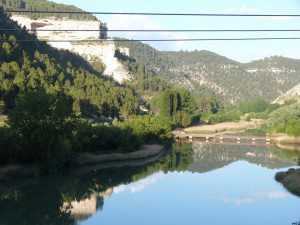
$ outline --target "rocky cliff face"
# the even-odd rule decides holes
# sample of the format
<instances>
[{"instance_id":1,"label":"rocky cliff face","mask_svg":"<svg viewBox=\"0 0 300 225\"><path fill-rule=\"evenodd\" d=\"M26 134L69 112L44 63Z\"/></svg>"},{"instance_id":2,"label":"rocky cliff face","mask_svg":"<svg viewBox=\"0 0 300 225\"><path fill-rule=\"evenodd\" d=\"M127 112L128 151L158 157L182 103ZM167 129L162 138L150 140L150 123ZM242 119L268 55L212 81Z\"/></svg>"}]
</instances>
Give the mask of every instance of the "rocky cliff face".
<instances>
[{"instance_id":1,"label":"rocky cliff face","mask_svg":"<svg viewBox=\"0 0 300 225\"><path fill-rule=\"evenodd\" d=\"M98 39L100 34L99 31L90 31L86 32L82 31L69 31L65 32L51 31L42 31L45 30L99 30L100 21L79 21L67 19L60 20L48 19L43 19L33 20L25 16L13 15L12 19L18 22L21 26L25 26L27 29L34 30L38 37L44 40L48 40L50 45L57 48L69 50L80 55L89 61L96 59L101 61L105 65L104 75L111 77L116 81L120 83L130 80L131 77L129 72L125 68L118 60L115 56L115 52L117 48L113 42L95 42L91 43L87 42L51 42L51 40L70 40L74 41L79 40L93 40ZM129 55L129 48L120 48L119 50L124 54Z\"/></svg>"},{"instance_id":2,"label":"rocky cliff face","mask_svg":"<svg viewBox=\"0 0 300 225\"><path fill-rule=\"evenodd\" d=\"M296 100L300 101L300 84L298 84L298 85L288 91L284 94L278 97L273 103L283 104L286 100L296 99Z\"/></svg>"}]
</instances>

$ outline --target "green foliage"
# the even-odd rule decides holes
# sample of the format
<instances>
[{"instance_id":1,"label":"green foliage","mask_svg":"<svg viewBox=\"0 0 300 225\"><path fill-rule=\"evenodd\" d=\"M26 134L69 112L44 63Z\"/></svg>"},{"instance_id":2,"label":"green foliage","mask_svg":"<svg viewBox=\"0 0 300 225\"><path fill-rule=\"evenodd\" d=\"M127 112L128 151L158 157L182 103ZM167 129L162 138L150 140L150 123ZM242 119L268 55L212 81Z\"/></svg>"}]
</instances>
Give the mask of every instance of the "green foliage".
<instances>
[{"instance_id":1,"label":"green foliage","mask_svg":"<svg viewBox=\"0 0 300 225\"><path fill-rule=\"evenodd\" d=\"M93 126L89 123L84 121L78 121L76 125L73 133L74 145L74 150L78 152L91 152L99 154L104 153L122 152L126 152L137 151L143 142L141 137L133 133L131 129L121 128L117 126L107 125L99 125Z\"/></svg>"},{"instance_id":2,"label":"green foliage","mask_svg":"<svg viewBox=\"0 0 300 225\"><path fill-rule=\"evenodd\" d=\"M44 43L38 42L29 43L3 42L2 47L0 45L0 96L4 101L8 109L13 108L15 97L20 93L32 90L45 90L49 93L55 93L62 92L71 97L77 102L74 107L76 114L90 117L102 115L106 117L118 118L123 119L136 113L139 105L139 100L135 93L130 88L118 86L114 82L104 79L100 74L95 72L84 59L67 51L59 51ZM17 39L37 39L34 36L29 34L25 31L15 32L13 36L9 31L2 32L0 35L2 39L16 40ZM6 15L1 14L0 26L7 29L19 29L18 25L5 16Z\"/></svg>"},{"instance_id":3,"label":"green foliage","mask_svg":"<svg viewBox=\"0 0 300 225\"><path fill-rule=\"evenodd\" d=\"M205 113L217 113L217 112L221 107L222 109L222 104L219 98L217 98L214 94L208 93L202 93L204 94L200 94L196 95L195 99L196 105L196 112L200 114Z\"/></svg>"},{"instance_id":4,"label":"green foliage","mask_svg":"<svg viewBox=\"0 0 300 225\"><path fill-rule=\"evenodd\" d=\"M42 11L55 11L59 12L63 11L72 12L83 12L83 10L72 5L59 4L51 1L43 0L6 0L0 2L0 6L4 7L4 9L22 10L37 11L41 10ZM49 13L45 14L46 13L19 13L19 14L28 16L33 19L37 19L42 18L42 19L49 18L61 19L66 18L80 20L97 20L97 18L91 14L70 14L60 13L62 14L52 13L54 14Z\"/></svg>"},{"instance_id":5,"label":"green foliage","mask_svg":"<svg viewBox=\"0 0 300 225\"><path fill-rule=\"evenodd\" d=\"M124 122L116 124L122 129L125 130L131 130L133 133L135 135L142 138L145 142L150 143L159 141L164 140L169 140L173 137L172 136L171 130L172 126L171 120L165 117L160 116L147 115L143 116L136 116Z\"/></svg>"},{"instance_id":6,"label":"green foliage","mask_svg":"<svg viewBox=\"0 0 300 225\"><path fill-rule=\"evenodd\" d=\"M141 137L147 137L150 141L150 132L154 132L151 137L159 138L165 138L163 132L166 127L172 129L161 122L157 124L149 129L148 122L143 124L143 127L149 134L148 136L133 131L129 126L95 125L83 120L75 119L72 112L72 108L73 104L71 99L62 94L48 94L43 91L30 91L17 97L15 103L15 108L9 112L8 119L8 123L9 127L0 127L0 165L5 165L10 163L35 164L48 171L56 170L68 166L72 165L73 155L79 152L92 152L98 154L104 153L136 151L144 141Z\"/></svg>"},{"instance_id":7,"label":"green foliage","mask_svg":"<svg viewBox=\"0 0 300 225\"><path fill-rule=\"evenodd\" d=\"M291 136L300 136L300 119L298 118L299 119L294 119L289 121L286 127L286 134L290 135Z\"/></svg>"},{"instance_id":8,"label":"green foliage","mask_svg":"<svg viewBox=\"0 0 300 225\"><path fill-rule=\"evenodd\" d=\"M289 135L299 136L299 131L300 111L300 103L295 103L293 104L284 106L272 112L269 117L268 122L269 125L278 132L283 132L288 134Z\"/></svg>"},{"instance_id":9,"label":"green foliage","mask_svg":"<svg viewBox=\"0 0 300 225\"><path fill-rule=\"evenodd\" d=\"M170 88L171 86L170 84L165 81L162 77L158 75L147 67L141 63L137 62L134 58L131 58L123 54L118 50L116 50L115 55L127 69L131 74L133 78L133 79L130 83L130 85L134 87L136 90L145 91L149 91L154 92L163 91Z\"/></svg>"},{"instance_id":10,"label":"green foliage","mask_svg":"<svg viewBox=\"0 0 300 225\"><path fill-rule=\"evenodd\" d=\"M278 91L285 92L293 87L300 82L300 65L299 60L282 57L273 57L244 64L238 62L208 51L181 51L177 52L173 51L159 51L146 44L139 42L122 42L116 44L129 48L131 56L140 62L157 72L176 87L185 88L195 94L206 92L216 92L216 86L222 90L218 95L222 97L229 104L231 101L240 102L251 99L264 98L268 100L275 100L278 96ZM279 73L273 73L272 68L279 68L283 71ZM278 82L279 79L284 82Z\"/></svg>"},{"instance_id":11,"label":"green foliage","mask_svg":"<svg viewBox=\"0 0 300 225\"><path fill-rule=\"evenodd\" d=\"M187 126L191 125L192 119L192 115L195 111L195 101L192 95L188 91L181 89L170 89L172 90L167 90L163 92L156 95L155 102L152 107L153 111L157 111L159 115L166 118L170 118L173 122L174 125L187 127Z\"/></svg>"},{"instance_id":12,"label":"green foliage","mask_svg":"<svg viewBox=\"0 0 300 225\"><path fill-rule=\"evenodd\" d=\"M29 162L40 163L47 168L58 168L63 166L68 161L67 157L71 149L70 136L72 132L72 127L70 121L72 113L71 101L63 95L50 95L43 92L28 92L17 97L15 104L15 109L8 114L8 123L16 141L16 157L19 162Z\"/></svg>"},{"instance_id":13,"label":"green foliage","mask_svg":"<svg viewBox=\"0 0 300 225\"><path fill-rule=\"evenodd\" d=\"M269 106L270 105L267 101L258 99L259 100L248 101L244 102L239 105L239 110L243 113L247 113L252 112L256 113L265 111Z\"/></svg>"},{"instance_id":14,"label":"green foliage","mask_svg":"<svg viewBox=\"0 0 300 225\"><path fill-rule=\"evenodd\" d=\"M224 110L221 110L219 111L215 114L209 114L202 119L206 121L207 121L211 124L214 124L226 122L237 122L241 119L240 118L242 115L241 111L240 111L236 109L228 109Z\"/></svg>"}]
</instances>

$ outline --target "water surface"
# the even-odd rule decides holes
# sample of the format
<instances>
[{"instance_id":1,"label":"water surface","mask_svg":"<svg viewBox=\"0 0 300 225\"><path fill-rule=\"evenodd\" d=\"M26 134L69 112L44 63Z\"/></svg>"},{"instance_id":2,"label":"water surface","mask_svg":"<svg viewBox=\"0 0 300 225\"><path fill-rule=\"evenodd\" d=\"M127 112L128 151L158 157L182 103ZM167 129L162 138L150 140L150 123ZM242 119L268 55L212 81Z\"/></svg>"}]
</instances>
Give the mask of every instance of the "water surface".
<instances>
[{"instance_id":1,"label":"water surface","mask_svg":"<svg viewBox=\"0 0 300 225\"><path fill-rule=\"evenodd\" d=\"M74 171L40 179L25 180L0 184L0 224L29 225L40 224L73 224L92 225L97 224L148 225L177 225L194 224L213 225L226 224L251 225L255 224L290 225L295 224L300 221L300 198L291 194L279 183L274 180L275 173L292 167L296 168L300 157L299 152L285 151L275 147L259 146L245 146L213 145L205 143L175 143L172 148L162 155L151 159L131 162L104 164L80 168Z\"/></svg>"}]
</instances>

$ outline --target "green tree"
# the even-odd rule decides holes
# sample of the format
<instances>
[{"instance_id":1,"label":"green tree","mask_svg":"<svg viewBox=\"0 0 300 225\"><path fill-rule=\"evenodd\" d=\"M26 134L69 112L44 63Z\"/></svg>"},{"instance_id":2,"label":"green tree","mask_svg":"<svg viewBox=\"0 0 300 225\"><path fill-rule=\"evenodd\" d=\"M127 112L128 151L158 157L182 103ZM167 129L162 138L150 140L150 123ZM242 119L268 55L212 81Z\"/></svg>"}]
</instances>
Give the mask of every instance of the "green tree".
<instances>
[{"instance_id":1,"label":"green tree","mask_svg":"<svg viewBox=\"0 0 300 225\"><path fill-rule=\"evenodd\" d=\"M16 157L22 162L32 162L39 163L43 166L49 169L55 169L63 166L68 160L67 156L71 150L70 137L72 130L71 122L69 121L72 116L72 104L70 100L63 95L50 95L42 91L31 91L19 96L16 100L15 107L8 115L8 122L14 135L16 136L17 148Z\"/></svg>"}]
</instances>

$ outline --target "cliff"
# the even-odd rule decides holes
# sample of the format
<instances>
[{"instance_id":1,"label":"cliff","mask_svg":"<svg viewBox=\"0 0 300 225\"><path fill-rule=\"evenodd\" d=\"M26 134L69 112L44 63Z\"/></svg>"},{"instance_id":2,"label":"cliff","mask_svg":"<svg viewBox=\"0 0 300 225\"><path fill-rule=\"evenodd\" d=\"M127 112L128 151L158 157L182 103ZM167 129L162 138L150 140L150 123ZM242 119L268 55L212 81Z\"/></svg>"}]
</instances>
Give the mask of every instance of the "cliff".
<instances>
[{"instance_id":1,"label":"cliff","mask_svg":"<svg viewBox=\"0 0 300 225\"><path fill-rule=\"evenodd\" d=\"M39 39L48 40L51 46L61 49L66 49L78 54L85 58L87 61L95 63L103 63L105 69L103 74L112 78L120 84L131 79L130 74L114 55L117 48L113 42L95 42L91 43L87 42L51 42L51 40L70 40L74 41L79 40L98 40L100 33L99 31L90 31L86 32L82 31L69 31L65 32L51 31L42 31L45 30L99 30L100 21L82 21L67 19L68 18L62 19L40 19L34 20L28 17L19 15L13 15L12 19L18 22L22 27L24 26L30 30L34 30ZM119 48L119 50L124 54L129 55L129 48Z\"/></svg>"}]
</instances>

